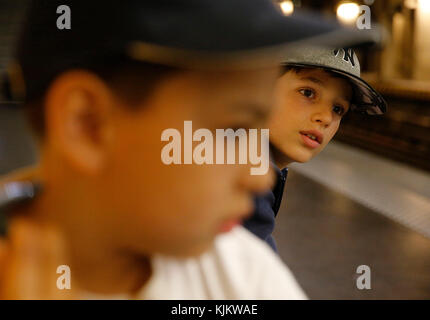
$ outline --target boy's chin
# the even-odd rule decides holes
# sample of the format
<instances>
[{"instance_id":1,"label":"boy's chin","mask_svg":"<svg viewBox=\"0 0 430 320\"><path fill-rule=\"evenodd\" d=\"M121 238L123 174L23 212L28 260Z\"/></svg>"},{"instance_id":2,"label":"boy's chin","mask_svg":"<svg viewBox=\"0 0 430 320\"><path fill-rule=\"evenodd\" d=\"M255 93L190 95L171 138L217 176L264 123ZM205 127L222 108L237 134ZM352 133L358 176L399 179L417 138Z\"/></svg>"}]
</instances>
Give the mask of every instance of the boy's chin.
<instances>
[{"instance_id":1,"label":"boy's chin","mask_svg":"<svg viewBox=\"0 0 430 320\"><path fill-rule=\"evenodd\" d=\"M214 241L209 241L211 242L206 242L198 244L191 246L185 246L177 247L173 246L171 247L167 250L160 250L163 252L156 252L168 256L180 258L187 258L196 257L201 255L208 251L213 247L214 243Z\"/></svg>"},{"instance_id":2,"label":"boy's chin","mask_svg":"<svg viewBox=\"0 0 430 320\"><path fill-rule=\"evenodd\" d=\"M313 155L309 153L310 154L299 154L292 158L292 162L303 163L305 163L309 161L313 158Z\"/></svg>"},{"instance_id":3,"label":"boy's chin","mask_svg":"<svg viewBox=\"0 0 430 320\"><path fill-rule=\"evenodd\" d=\"M309 161L314 157L314 153L307 151L309 150L288 150L291 152L285 153L284 159L288 159L288 165L292 163L305 163Z\"/></svg>"},{"instance_id":4,"label":"boy's chin","mask_svg":"<svg viewBox=\"0 0 430 320\"><path fill-rule=\"evenodd\" d=\"M307 150L303 150L301 147L296 149L277 148L272 145L272 150L275 162L280 168L285 167L294 162L301 163L305 163L309 161L314 157L313 153Z\"/></svg>"}]
</instances>

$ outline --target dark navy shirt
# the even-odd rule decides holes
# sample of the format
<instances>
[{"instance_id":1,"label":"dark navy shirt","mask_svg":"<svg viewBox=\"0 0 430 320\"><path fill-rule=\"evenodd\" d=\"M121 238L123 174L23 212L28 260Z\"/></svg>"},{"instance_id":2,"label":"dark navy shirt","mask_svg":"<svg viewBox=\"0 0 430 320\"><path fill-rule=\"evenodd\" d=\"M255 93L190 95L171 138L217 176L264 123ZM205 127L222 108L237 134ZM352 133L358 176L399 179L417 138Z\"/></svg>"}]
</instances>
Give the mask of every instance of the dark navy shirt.
<instances>
[{"instance_id":1,"label":"dark navy shirt","mask_svg":"<svg viewBox=\"0 0 430 320\"><path fill-rule=\"evenodd\" d=\"M272 235L275 225L275 218L279 210L284 190L286 180L289 168L279 169L276 165L272 164L276 174L276 183L273 190L261 196L255 197L255 210L251 217L244 222L244 227L270 245L276 253L277 251L276 244Z\"/></svg>"}]
</instances>

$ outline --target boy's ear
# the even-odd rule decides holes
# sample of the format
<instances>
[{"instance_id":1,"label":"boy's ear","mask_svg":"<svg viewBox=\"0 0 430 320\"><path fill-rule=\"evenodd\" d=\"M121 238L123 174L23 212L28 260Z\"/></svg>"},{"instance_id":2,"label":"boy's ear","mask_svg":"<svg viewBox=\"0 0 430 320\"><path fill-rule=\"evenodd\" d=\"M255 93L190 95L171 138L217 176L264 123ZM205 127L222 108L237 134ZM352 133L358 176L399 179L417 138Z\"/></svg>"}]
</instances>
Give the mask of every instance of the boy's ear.
<instances>
[{"instance_id":1,"label":"boy's ear","mask_svg":"<svg viewBox=\"0 0 430 320\"><path fill-rule=\"evenodd\" d=\"M101 170L106 162L107 152L113 130L112 125L112 117L114 98L108 86L97 76L87 71L70 71L59 76L50 87L46 95L45 106L46 137L48 145L62 154L65 160L76 169L91 174L95 174Z\"/></svg>"}]
</instances>

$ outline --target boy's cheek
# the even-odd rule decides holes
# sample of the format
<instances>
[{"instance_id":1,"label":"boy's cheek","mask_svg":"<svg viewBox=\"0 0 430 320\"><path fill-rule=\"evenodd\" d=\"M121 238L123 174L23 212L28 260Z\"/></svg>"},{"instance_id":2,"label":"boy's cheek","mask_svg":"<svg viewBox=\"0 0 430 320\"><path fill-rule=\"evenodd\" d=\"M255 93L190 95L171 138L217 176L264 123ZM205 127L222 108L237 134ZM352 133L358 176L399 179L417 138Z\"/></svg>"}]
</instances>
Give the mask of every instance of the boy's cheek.
<instances>
[{"instance_id":1,"label":"boy's cheek","mask_svg":"<svg viewBox=\"0 0 430 320\"><path fill-rule=\"evenodd\" d=\"M106 200L125 216L129 218L128 226L124 226L125 237L132 237L139 238L142 232L150 233L155 238L169 246L178 243L188 244L190 250L197 250L191 243L201 241L203 247L209 246L219 221L242 204L247 196L236 190L238 171L243 169L228 165L167 165L161 162L161 153L162 145L159 134L151 136L150 142L139 132L128 127L121 140L128 142L119 144L115 151L116 158L107 175L106 187L112 190L107 192ZM125 232L128 228L134 229L133 236ZM157 230L163 226L166 233ZM230 203L235 205L226 207ZM139 143L145 140L145 144Z\"/></svg>"},{"instance_id":2,"label":"boy's cheek","mask_svg":"<svg viewBox=\"0 0 430 320\"><path fill-rule=\"evenodd\" d=\"M340 120L339 120L332 124L332 125L329 130L327 130L326 134L325 132L323 144L321 148L318 149L324 149L327 145L333 139L337 132L339 128L340 124Z\"/></svg>"}]
</instances>

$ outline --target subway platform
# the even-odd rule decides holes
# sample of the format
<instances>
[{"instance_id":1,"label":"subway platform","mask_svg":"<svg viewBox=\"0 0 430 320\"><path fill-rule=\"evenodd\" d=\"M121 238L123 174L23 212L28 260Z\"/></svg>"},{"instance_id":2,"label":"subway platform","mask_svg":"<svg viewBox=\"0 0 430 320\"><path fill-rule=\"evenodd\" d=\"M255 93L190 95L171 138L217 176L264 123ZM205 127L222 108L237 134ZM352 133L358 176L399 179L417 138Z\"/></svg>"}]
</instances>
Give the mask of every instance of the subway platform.
<instances>
[{"instance_id":1,"label":"subway platform","mask_svg":"<svg viewBox=\"0 0 430 320\"><path fill-rule=\"evenodd\" d=\"M311 299L430 299L430 174L374 155L338 142L332 142L321 154L307 164L293 164L289 171L283 203L277 217L275 236L281 257L288 265L305 291ZM371 271L371 288L359 290L355 282L361 274L355 273L359 265L368 265Z\"/></svg>"}]
</instances>

